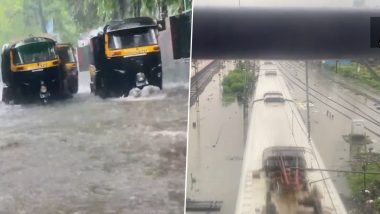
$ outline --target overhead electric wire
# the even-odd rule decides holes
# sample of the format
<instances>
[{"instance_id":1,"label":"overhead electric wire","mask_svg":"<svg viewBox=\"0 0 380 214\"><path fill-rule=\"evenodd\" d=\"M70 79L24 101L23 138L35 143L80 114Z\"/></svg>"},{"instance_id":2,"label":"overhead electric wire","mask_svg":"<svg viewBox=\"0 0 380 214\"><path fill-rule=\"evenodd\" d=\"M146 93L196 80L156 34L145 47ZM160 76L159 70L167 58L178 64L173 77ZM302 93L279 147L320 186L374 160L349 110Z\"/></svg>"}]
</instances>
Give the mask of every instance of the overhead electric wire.
<instances>
[{"instance_id":1,"label":"overhead electric wire","mask_svg":"<svg viewBox=\"0 0 380 214\"><path fill-rule=\"evenodd\" d=\"M338 94L337 95L343 100L350 105L354 106L354 108L355 108L362 113L368 117L367 120L369 120L371 119L376 125L380 126L380 122L376 120L376 119L364 112L353 104L342 97ZM317 93L333 102L348 110L350 109L337 102L327 96L323 94L311 87L309 87L310 89L316 93ZM288 74L298 81L305 85L300 79L291 74ZM362 116L363 115L358 115L361 116L364 118L366 118ZM283 67L282 64L281 67ZM369 117L370 119L368 119Z\"/></svg>"},{"instance_id":2,"label":"overhead electric wire","mask_svg":"<svg viewBox=\"0 0 380 214\"><path fill-rule=\"evenodd\" d=\"M350 116L334 107L330 105L321 99L312 94L309 95L311 96L317 100L324 104L332 109L333 109L347 118L351 120L354 119L350 117ZM293 80L286 75L283 71L280 71L284 76L285 77L291 82L302 90L305 91L305 89L298 84ZM380 134L379 134L375 131L367 127L365 127L365 129L377 136L380 137ZM347 109L347 110L360 116L362 116L361 115L349 109ZM376 124L374 124L377 126L380 126ZM364 116L363 118L365 118ZM370 122L372 122L371 120Z\"/></svg>"}]
</instances>

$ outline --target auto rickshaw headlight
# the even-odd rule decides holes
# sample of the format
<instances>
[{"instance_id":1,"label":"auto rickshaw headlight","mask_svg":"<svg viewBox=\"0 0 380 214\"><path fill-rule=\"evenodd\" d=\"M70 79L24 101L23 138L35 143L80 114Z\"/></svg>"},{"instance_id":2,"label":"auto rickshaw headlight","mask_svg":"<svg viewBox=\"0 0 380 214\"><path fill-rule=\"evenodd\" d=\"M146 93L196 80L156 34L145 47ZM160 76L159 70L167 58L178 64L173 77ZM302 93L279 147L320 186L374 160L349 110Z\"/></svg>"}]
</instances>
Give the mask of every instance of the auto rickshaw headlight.
<instances>
[{"instance_id":1,"label":"auto rickshaw headlight","mask_svg":"<svg viewBox=\"0 0 380 214\"><path fill-rule=\"evenodd\" d=\"M144 73L139 72L139 73L136 74L136 78L138 82L146 81L145 80L146 78Z\"/></svg>"},{"instance_id":2,"label":"auto rickshaw headlight","mask_svg":"<svg viewBox=\"0 0 380 214\"><path fill-rule=\"evenodd\" d=\"M40 92L42 93L46 93L47 91L47 87L45 85L41 85Z\"/></svg>"}]
</instances>

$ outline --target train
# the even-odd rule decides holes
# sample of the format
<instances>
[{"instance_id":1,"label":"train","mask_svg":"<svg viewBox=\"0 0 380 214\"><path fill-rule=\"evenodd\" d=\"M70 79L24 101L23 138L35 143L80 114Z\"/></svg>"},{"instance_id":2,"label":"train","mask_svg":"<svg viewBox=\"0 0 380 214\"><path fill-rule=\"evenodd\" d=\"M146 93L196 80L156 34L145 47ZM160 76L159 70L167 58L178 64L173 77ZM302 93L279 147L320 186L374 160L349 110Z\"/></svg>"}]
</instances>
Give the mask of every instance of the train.
<instances>
[{"instance_id":1,"label":"train","mask_svg":"<svg viewBox=\"0 0 380 214\"><path fill-rule=\"evenodd\" d=\"M343 214L347 212L337 191L328 173L319 169L325 169L324 163L313 142L308 136L306 127L294 101L291 96L285 81L277 66L269 61L261 61L252 106L250 119L247 134L245 151L235 213L237 214L250 213L273 214L311 213L322 214Z\"/></svg>"}]
</instances>

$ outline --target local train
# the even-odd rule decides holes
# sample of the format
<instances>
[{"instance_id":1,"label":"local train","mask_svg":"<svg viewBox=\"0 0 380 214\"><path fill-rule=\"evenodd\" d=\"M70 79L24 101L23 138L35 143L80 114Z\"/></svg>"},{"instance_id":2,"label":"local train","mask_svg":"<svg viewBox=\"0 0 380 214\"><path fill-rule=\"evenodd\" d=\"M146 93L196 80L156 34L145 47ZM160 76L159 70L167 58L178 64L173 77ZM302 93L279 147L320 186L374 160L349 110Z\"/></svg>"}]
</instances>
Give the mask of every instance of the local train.
<instances>
[{"instance_id":1,"label":"local train","mask_svg":"<svg viewBox=\"0 0 380 214\"><path fill-rule=\"evenodd\" d=\"M260 71L258 75L258 80L252 105L250 124L248 130L239 191L235 214L252 213L279 214L310 213L322 214L343 214L347 213L343 204L328 173L317 169L325 169L324 163L312 141L308 139L307 130L295 103L292 98L283 77L275 64L267 62L261 62Z\"/></svg>"}]
</instances>

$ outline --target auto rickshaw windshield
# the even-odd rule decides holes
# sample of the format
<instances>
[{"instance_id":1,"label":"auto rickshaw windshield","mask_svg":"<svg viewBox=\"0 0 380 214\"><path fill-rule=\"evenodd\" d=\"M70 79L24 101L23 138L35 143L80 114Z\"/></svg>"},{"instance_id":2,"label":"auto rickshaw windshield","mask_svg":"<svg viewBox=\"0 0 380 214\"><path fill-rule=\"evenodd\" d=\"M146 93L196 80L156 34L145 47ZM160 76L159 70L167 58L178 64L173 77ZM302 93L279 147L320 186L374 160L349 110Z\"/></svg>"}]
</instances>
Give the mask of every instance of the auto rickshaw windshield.
<instances>
[{"instance_id":1,"label":"auto rickshaw windshield","mask_svg":"<svg viewBox=\"0 0 380 214\"><path fill-rule=\"evenodd\" d=\"M67 47L69 48L61 48L57 50L61 60L65 63L75 63L76 61L74 54L73 48Z\"/></svg>"},{"instance_id":2,"label":"auto rickshaw windshield","mask_svg":"<svg viewBox=\"0 0 380 214\"><path fill-rule=\"evenodd\" d=\"M34 43L31 43L23 45L13 49L13 63L17 65L39 62L51 60L58 58L55 52L55 48L54 43L46 42L38 42Z\"/></svg>"},{"instance_id":3,"label":"auto rickshaw windshield","mask_svg":"<svg viewBox=\"0 0 380 214\"><path fill-rule=\"evenodd\" d=\"M109 37L109 48L112 49L121 49L151 45L157 44L156 29L149 27L151 28L142 28L128 29L116 31L108 33Z\"/></svg>"}]
</instances>

